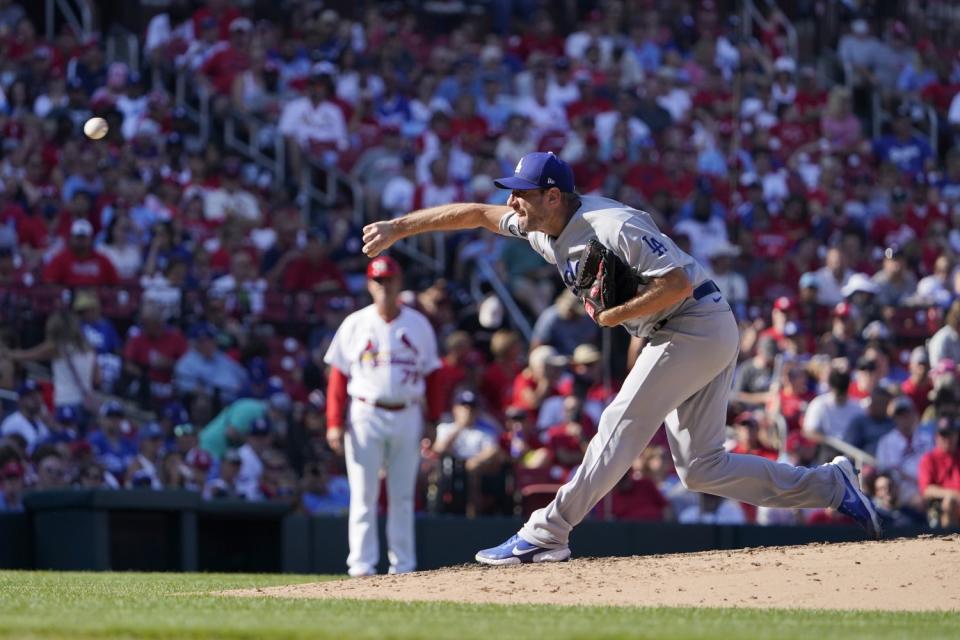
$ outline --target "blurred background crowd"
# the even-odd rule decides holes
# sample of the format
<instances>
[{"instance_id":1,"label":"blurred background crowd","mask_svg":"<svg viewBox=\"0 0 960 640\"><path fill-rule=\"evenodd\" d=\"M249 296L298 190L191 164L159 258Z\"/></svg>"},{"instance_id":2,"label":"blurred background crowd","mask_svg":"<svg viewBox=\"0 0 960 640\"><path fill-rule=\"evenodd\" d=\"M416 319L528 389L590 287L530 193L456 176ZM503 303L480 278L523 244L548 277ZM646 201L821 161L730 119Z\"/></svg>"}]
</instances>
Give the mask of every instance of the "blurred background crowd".
<instances>
[{"instance_id":1,"label":"blurred background crowd","mask_svg":"<svg viewBox=\"0 0 960 640\"><path fill-rule=\"evenodd\" d=\"M530 150L553 150L573 165L578 192L603 194L644 210L709 269L742 325L741 359L728 417L731 450L816 465L840 450L863 465L869 492L888 524L960 524L960 301L960 23L954 3L934 0L769 2L696 0L460 0L373 2L171 0L146 3L80 0L74 12L47 12L43 4L0 0L0 478L0 510L21 510L24 492L70 486L194 490L209 496L281 501L310 513L345 513L349 498L341 462L326 449L323 353L342 318L367 303L360 229L364 222L458 199L506 202L493 183ZM617 330L601 332L527 244L477 232L409 240L397 249L408 279L404 299L431 318L441 342L448 409L435 442L424 441L418 510L472 515L525 513L545 503L580 461L598 418L641 345ZM837 513L759 509L683 490L661 433L597 510L596 518L825 525L844 521ZM107 118L111 132L95 143L79 132L92 114Z\"/></svg>"}]
</instances>

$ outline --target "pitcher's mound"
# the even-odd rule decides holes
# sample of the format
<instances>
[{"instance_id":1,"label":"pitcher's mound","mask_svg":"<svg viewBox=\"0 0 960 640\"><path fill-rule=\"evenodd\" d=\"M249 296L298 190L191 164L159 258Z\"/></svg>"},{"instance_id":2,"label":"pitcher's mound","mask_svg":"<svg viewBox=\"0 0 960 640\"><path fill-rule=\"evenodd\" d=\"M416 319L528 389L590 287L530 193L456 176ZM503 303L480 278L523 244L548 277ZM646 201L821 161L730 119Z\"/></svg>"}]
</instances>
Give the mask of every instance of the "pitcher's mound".
<instances>
[{"instance_id":1,"label":"pitcher's mound","mask_svg":"<svg viewBox=\"0 0 960 640\"><path fill-rule=\"evenodd\" d=\"M868 609L908 611L960 609L960 534L943 537L928 536L890 541L763 548L668 555L619 558L582 558L565 563L491 567L473 565L394 576L385 576L227 592L231 595L419 601L450 601L474 603L580 605L649 606L766 607L817 609Z\"/></svg>"}]
</instances>

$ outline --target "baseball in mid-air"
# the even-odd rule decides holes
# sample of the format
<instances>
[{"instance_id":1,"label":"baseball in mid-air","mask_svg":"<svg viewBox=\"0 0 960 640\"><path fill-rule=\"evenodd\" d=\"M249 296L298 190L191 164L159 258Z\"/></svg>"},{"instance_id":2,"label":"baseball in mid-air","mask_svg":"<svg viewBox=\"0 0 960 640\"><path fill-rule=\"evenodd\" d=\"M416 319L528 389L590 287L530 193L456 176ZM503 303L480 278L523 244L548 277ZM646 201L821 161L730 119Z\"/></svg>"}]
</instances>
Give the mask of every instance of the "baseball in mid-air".
<instances>
[{"instance_id":1,"label":"baseball in mid-air","mask_svg":"<svg viewBox=\"0 0 960 640\"><path fill-rule=\"evenodd\" d=\"M109 127L107 122L104 118L98 117L93 117L86 121L83 128L85 135L89 138L95 140L101 139L108 134Z\"/></svg>"}]
</instances>

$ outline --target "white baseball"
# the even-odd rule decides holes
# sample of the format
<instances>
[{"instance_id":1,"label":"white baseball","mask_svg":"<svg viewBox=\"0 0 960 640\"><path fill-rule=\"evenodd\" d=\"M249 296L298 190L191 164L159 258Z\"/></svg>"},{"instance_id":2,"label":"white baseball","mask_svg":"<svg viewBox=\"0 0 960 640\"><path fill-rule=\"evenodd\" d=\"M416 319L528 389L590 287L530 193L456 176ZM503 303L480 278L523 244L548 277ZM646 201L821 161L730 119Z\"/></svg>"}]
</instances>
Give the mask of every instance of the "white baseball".
<instances>
[{"instance_id":1,"label":"white baseball","mask_svg":"<svg viewBox=\"0 0 960 640\"><path fill-rule=\"evenodd\" d=\"M99 117L92 117L84 125L83 129L86 136L91 139L98 140L107 135L109 128L107 121L103 118Z\"/></svg>"}]
</instances>

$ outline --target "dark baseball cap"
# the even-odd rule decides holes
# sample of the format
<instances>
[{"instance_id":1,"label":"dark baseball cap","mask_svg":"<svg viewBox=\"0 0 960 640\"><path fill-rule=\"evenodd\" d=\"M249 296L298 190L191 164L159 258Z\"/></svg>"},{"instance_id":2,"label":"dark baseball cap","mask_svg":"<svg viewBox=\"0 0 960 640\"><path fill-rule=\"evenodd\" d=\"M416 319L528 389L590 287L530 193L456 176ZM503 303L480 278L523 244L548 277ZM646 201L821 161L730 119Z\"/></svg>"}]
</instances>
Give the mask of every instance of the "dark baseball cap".
<instances>
[{"instance_id":1,"label":"dark baseball cap","mask_svg":"<svg viewBox=\"0 0 960 640\"><path fill-rule=\"evenodd\" d=\"M561 192L574 192L574 178L571 166L551 152L533 152L523 156L516 166L514 175L494 181L495 186L501 189L517 190L558 188Z\"/></svg>"},{"instance_id":2,"label":"dark baseball cap","mask_svg":"<svg viewBox=\"0 0 960 640\"><path fill-rule=\"evenodd\" d=\"M74 406L68 405L64 405L57 408L55 414L56 421L62 424L75 424L79 418L77 410Z\"/></svg>"},{"instance_id":3,"label":"dark baseball cap","mask_svg":"<svg viewBox=\"0 0 960 640\"><path fill-rule=\"evenodd\" d=\"M475 393L469 390L464 390L457 395L454 404L474 407L478 404L478 399Z\"/></svg>"},{"instance_id":4,"label":"dark baseball cap","mask_svg":"<svg viewBox=\"0 0 960 640\"><path fill-rule=\"evenodd\" d=\"M18 397L22 397L40 391L39 386L35 380L31 379L25 379L18 388Z\"/></svg>"},{"instance_id":5,"label":"dark baseball cap","mask_svg":"<svg viewBox=\"0 0 960 640\"><path fill-rule=\"evenodd\" d=\"M936 423L936 429L938 434L943 435L948 435L956 433L960 433L960 422L952 418L944 416L939 418Z\"/></svg>"},{"instance_id":6,"label":"dark baseball cap","mask_svg":"<svg viewBox=\"0 0 960 640\"><path fill-rule=\"evenodd\" d=\"M126 415L126 412L123 404L115 400L110 400L101 405L100 410L100 415L107 417L122 417Z\"/></svg>"},{"instance_id":7,"label":"dark baseball cap","mask_svg":"<svg viewBox=\"0 0 960 640\"><path fill-rule=\"evenodd\" d=\"M251 425L250 430L250 435L255 436L263 436L271 434L271 425L265 418L261 417L254 420Z\"/></svg>"}]
</instances>

